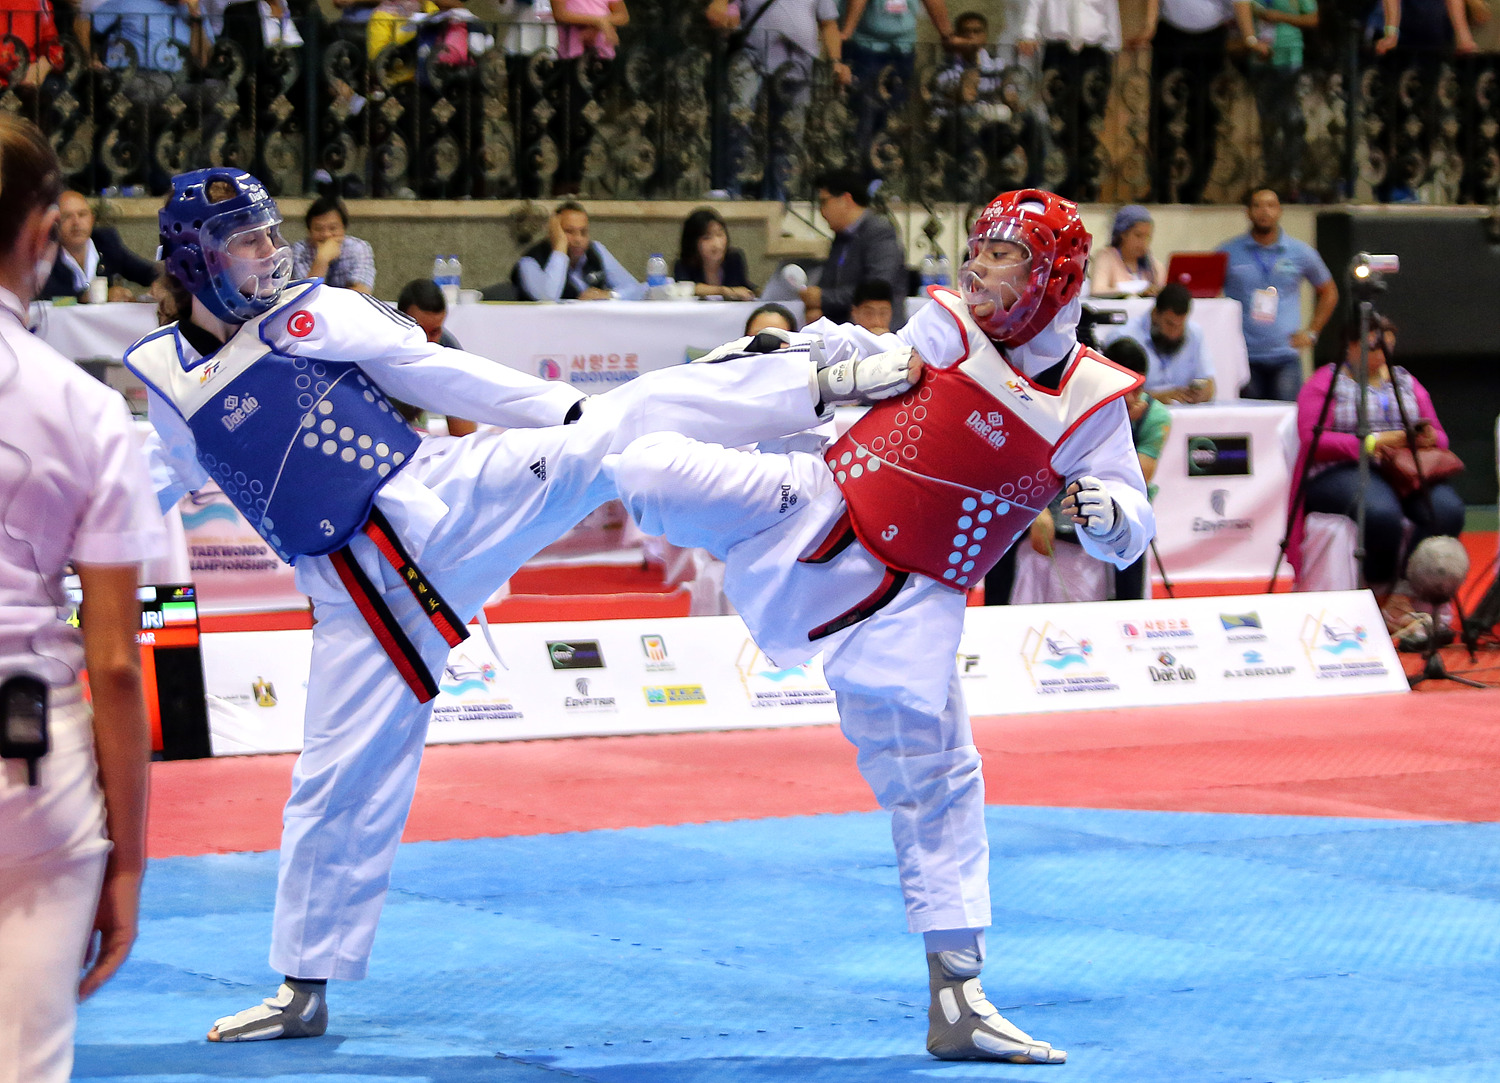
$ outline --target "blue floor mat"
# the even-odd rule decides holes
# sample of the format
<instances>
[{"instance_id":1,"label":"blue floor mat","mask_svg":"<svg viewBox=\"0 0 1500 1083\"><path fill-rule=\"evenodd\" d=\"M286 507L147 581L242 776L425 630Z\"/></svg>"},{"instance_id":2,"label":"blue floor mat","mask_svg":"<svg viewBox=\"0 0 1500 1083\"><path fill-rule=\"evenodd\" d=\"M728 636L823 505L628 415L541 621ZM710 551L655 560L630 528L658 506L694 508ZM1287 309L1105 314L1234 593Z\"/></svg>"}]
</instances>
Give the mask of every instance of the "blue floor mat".
<instances>
[{"instance_id":1,"label":"blue floor mat","mask_svg":"<svg viewBox=\"0 0 1500 1083\"><path fill-rule=\"evenodd\" d=\"M1500 825L992 806L988 811L995 910L985 982L990 998L1018 1025L1070 1052L1066 1067L939 1063L924 1054L926 979L920 940L906 934L885 816L850 814L402 846L368 981L332 986L330 1034L321 1040L218 1046L201 1040L212 1021L275 991L266 962L277 855L251 854L160 860L150 868L138 947L118 978L81 1009L75 1078L102 1081L490 1081L594 1080L612 1083L1053 1079L1071 1082L1494 1083L1500 1069Z\"/></svg>"}]
</instances>

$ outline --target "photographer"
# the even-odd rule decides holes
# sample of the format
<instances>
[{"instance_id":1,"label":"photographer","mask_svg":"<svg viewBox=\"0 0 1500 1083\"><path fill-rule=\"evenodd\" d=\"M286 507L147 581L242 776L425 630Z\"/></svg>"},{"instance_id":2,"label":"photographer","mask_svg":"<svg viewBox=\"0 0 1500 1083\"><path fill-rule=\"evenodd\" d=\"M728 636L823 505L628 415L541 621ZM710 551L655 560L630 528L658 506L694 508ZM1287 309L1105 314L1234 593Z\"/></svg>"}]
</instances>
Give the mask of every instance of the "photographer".
<instances>
[{"instance_id":1,"label":"photographer","mask_svg":"<svg viewBox=\"0 0 1500 1083\"><path fill-rule=\"evenodd\" d=\"M1403 539L1408 554L1427 536L1461 534L1466 510L1462 499L1447 481L1430 480L1426 486L1402 498L1380 470L1380 460L1409 445L1400 410L1414 422L1417 448L1448 448L1448 440L1426 390L1406 369L1388 364L1396 343L1396 328L1389 320L1376 316L1368 337L1368 388L1366 394L1372 466L1365 494L1365 540L1364 579L1373 587L1390 589L1403 571ZM1298 396L1299 475L1332 381L1336 380L1323 434L1317 441L1304 490L1303 513L1321 512L1356 517L1359 496L1357 410L1360 391L1356 378L1360 346L1357 322L1350 330L1343 369L1325 364L1310 377ZM1413 619L1411 600L1402 593L1391 592L1383 607L1388 626L1399 642L1419 634L1419 622ZM1300 573L1303 521L1293 525L1287 554ZM1414 527L1410 539L1404 539L1406 520Z\"/></svg>"},{"instance_id":2,"label":"photographer","mask_svg":"<svg viewBox=\"0 0 1500 1083\"><path fill-rule=\"evenodd\" d=\"M149 739L140 673L137 563L165 551L165 529L123 400L24 329L27 308L56 259L61 169L46 137L30 122L0 112L0 409L9 422L0 440L0 582L4 605L0 607L0 752L9 758L0 761L0 1077L36 1083L64 1083L70 1076L77 1001L97 990L124 961L135 938L140 885L144 868ZM81 629L68 623L63 577L71 561L85 593ZM86 663L93 708L84 700L81 675Z\"/></svg>"}]
</instances>

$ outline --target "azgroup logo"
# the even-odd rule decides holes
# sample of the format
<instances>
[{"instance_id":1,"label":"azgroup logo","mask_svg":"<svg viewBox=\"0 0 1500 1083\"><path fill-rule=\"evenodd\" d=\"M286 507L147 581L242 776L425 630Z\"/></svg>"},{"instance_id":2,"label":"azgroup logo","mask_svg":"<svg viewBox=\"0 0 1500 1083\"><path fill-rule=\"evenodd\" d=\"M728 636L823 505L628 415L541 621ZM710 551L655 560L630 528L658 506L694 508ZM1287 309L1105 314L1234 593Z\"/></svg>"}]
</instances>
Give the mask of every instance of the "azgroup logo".
<instances>
[{"instance_id":1,"label":"azgroup logo","mask_svg":"<svg viewBox=\"0 0 1500 1083\"><path fill-rule=\"evenodd\" d=\"M644 686L643 691L648 706L693 705L706 705L706 698L702 685L683 685L681 686Z\"/></svg>"},{"instance_id":2,"label":"azgroup logo","mask_svg":"<svg viewBox=\"0 0 1500 1083\"><path fill-rule=\"evenodd\" d=\"M1296 671L1293 665L1278 665L1268 660L1261 650L1249 649L1241 653L1243 665L1238 667L1225 668L1223 676L1228 679L1289 676Z\"/></svg>"}]
</instances>

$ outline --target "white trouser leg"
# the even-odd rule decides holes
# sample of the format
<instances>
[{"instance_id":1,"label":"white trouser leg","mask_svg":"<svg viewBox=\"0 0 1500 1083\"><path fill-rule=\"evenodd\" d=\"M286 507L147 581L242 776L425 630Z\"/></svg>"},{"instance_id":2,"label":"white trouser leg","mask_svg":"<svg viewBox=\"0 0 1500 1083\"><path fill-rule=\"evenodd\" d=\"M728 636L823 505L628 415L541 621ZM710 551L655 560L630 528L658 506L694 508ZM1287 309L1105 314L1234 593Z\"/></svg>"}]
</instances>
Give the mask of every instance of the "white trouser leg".
<instances>
[{"instance_id":1,"label":"white trouser leg","mask_svg":"<svg viewBox=\"0 0 1500 1083\"><path fill-rule=\"evenodd\" d=\"M957 674L952 674L947 707L936 717L897 704L887 698L846 691L836 693L843 732L858 748L858 766L882 807L891 812L893 836L910 932L986 927L990 922L987 837L984 819L984 789L980 757L972 742L969 720Z\"/></svg>"},{"instance_id":2,"label":"white trouser leg","mask_svg":"<svg viewBox=\"0 0 1500 1083\"><path fill-rule=\"evenodd\" d=\"M0 1083L66 1083L72 1072L77 987L98 900L109 847L103 836L103 812L87 707L76 705L52 708L53 751L38 763L40 786L29 787L24 761L0 760Z\"/></svg>"},{"instance_id":3,"label":"white trouser leg","mask_svg":"<svg viewBox=\"0 0 1500 1083\"><path fill-rule=\"evenodd\" d=\"M666 536L673 544L705 549L722 561L735 544L775 526L806 507L805 496L828 471L819 458L807 455L759 454L690 439L675 433L654 433L631 443L611 465L616 487L631 516L646 534Z\"/></svg>"}]
</instances>

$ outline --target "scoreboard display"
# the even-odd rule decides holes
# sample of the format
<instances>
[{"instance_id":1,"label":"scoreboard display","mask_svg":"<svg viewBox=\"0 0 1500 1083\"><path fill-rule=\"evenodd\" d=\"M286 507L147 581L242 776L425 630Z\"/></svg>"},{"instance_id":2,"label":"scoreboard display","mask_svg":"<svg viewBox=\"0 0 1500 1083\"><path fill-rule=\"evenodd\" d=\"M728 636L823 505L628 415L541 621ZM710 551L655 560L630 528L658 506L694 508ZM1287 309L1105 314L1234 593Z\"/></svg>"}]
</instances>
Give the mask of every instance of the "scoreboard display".
<instances>
[{"instance_id":1,"label":"scoreboard display","mask_svg":"<svg viewBox=\"0 0 1500 1083\"><path fill-rule=\"evenodd\" d=\"M163 759L205 758L211 755L199 638L199 625L195 586L189 584L146 585L137 589L141 607L141 627L136 637L141 654L143 688L151 727L153 752ZM78 626L86 614L77 577L69 577L65 584L74 608L68 622Z\"/></svg>"}]
</instances>

